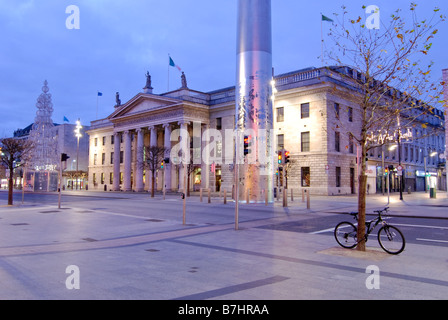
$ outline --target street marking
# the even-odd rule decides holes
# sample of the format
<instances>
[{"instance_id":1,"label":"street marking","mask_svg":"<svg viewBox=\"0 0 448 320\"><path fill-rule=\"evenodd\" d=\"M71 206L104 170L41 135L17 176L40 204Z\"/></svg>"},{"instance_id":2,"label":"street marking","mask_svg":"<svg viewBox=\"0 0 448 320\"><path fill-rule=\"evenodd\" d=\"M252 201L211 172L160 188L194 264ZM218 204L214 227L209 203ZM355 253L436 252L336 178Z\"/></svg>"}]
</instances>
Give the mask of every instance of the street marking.
<instances>
[{"instance_id":1,"label":"street marking","mask_svg":"<svg viewBox=\"0 0 448 320\"><path fill-rule=\"evenodd\" d=\"M448 230L448 227L433 226L423 225L404 224L397 224L395 223L390 225L399 226L413 227L422 228L431 228L435 229Z\"/></svg>"},{"instance_id":2,"label":"street marking","mask_svg":"<svg viewBox=\"0 0 448 320\"><path fill-rule=\"evenodd\" d=\"M430 239L416 238L416 240L423 241L433 242L444 243L448 243L448 241L444 240L438 240Z\"/></svg>"},{"instance_id":3,"label":"street marking","mask_svg":"<svg viewBox=\"0 0 448 320\"><path fill-rule=\"evenodd\" d=\"M323 230L312 232L308 234L317 234L324 233L332 231L334 231L335 227L331 227L333 228L330 228Z\"/></svg>"},{"instance_id":4,"label":"street marking","mask_svg":"<svg viewBox=\"0 0 448 320\"><path fill-rule=\"evenodd\" d=\"M425 225L404 224L400 224L394 223L389 225L396 226L410 227L421 228L439 229L442 230L448 230L448 227L433 226ZM310 234L317 234L329 232L334 231L334 228L336 227L331 227L333 228L330 228L313 232L309 233ZM357 224L353 224L356 226L357 226Z\"/></svg>"}]
</instances>

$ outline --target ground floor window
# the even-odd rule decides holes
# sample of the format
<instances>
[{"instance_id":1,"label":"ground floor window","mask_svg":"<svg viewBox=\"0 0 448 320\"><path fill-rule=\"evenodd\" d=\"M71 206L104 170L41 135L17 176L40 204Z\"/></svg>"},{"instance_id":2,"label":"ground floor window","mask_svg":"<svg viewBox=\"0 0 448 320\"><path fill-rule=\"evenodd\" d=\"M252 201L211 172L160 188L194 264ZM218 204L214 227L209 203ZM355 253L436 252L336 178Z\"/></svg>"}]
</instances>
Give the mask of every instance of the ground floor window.
<instances>
[{"instance_id":1,"label":"ground floor window","mask_svg":"<svg viewBox=\"0 0 448 320\"><path fill-rule=\"evenodd\" d=\"M304 187L310 187L310 167L302 167L301 170L301 186Z\"/></svg>"}]
</instances>

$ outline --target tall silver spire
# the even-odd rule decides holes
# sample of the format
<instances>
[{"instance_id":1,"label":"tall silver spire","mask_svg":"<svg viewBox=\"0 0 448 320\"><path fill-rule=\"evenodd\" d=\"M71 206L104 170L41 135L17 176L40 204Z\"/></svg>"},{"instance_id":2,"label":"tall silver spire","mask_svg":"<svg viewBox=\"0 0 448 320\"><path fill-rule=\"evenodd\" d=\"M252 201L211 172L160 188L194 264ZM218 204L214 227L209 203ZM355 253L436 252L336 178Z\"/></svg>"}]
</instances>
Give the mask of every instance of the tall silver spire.
<instances>
[{"instance_id":1,"label":"tall silver spire","mask_svg":"<svg viewBox=\"0 0 448 320\"><path fill-rule=\"evenodd\" d=\"M238 0L237 54L236 110L236 126L237 132L244 132L244 136L249 136L251 153L245 157L240 176L244 182L244 192L250 191L250 201L265 201L266 192L269 201L273 201L273 162L274 158L273 151L273 124L272 87L271 83L273 79L272 70L272 45L271 22L271 0ZM240 153L237 157L241 155L243 148L239 148Z\"/></svg>"}]
</instances>

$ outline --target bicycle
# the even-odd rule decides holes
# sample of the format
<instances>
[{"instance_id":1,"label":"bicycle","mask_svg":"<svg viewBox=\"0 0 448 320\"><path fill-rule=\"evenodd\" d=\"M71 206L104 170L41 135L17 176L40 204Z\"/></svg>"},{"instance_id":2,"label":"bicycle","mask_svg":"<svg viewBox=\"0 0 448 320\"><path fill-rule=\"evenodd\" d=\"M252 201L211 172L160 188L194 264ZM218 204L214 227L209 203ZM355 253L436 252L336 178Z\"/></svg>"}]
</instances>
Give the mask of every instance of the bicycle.
<instances>
[{"instance_id":1,"label":"bicycle","mask_svg":"<svg viewBox=\"0 0 448 320\"><path fill-rule=\"evenodd\" d=\"M389 224L383 219L382 214L387 213L389 208L388 206L383 209L373 211L379 215L374 219L366 222L366 232L364 238L358 241L357 238L357 227L350 222L345 221L338 224L334 230L334 235L338 244L345 248L354 248L362 241L367 242L369 234L381 223L382 225L378 232L378 240L380 247L388 253L396 255L402 252L405 247L405 239L401 231L396 227ZM358 221L358 212L348 213L353 216L356 221Z\"/></svg>"}]
</instances>

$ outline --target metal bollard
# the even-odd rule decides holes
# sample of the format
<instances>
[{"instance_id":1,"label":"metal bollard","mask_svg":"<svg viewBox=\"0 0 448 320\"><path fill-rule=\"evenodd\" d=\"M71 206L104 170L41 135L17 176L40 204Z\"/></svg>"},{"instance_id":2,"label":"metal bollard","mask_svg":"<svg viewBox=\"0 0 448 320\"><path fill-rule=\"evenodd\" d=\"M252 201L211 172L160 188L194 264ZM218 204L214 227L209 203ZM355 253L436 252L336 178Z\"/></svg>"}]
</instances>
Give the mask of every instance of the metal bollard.
<instances>
[{"instance_id":1,"label":"metal bollard","mask_svg":"<svg viewBox=\"0 0 448 320\"><path fill-rule=\"evenodd\" d=\"M227 204L227 192L224 188L223 192L224 196L224 204Z\"/></svg>"},{"instance_id":2,"label":"metal bollard","mask_svg":"<svg viewBox=\"0 0 448 320\"><path fill-rule=\"evenodd\" d=\"M208 192L208 203L211 203L211 190L209 187Z\"/></svg>"},{"instance_id":3,"label":"metal bollard","mask_svg":"<svg viewBox=\"0 0 448 320\"><path fill-rule=\"evenodd\" d=\"M203 198L203 188L200 188L200 202L202 202Z\"/></svg>"},{"instance_id":4,"label":"metal bollard","mask_svg":"<svg viewBox=\"0 0 448 320\"><path fill-rule=\"evenodd\" d=\"M307 209L310 209L310 193L308 189L307 196Z\"/></svg>"},{"instance_id":5,"label":"metal bollard","mask_svg":"<svg viewBox=\"0 0 448 320\"><path fill-rule=\"evenodd\" d=\"M287 207L287 189L285 188L283 188L283 207Z\"/></svg>"}]
</instances>

